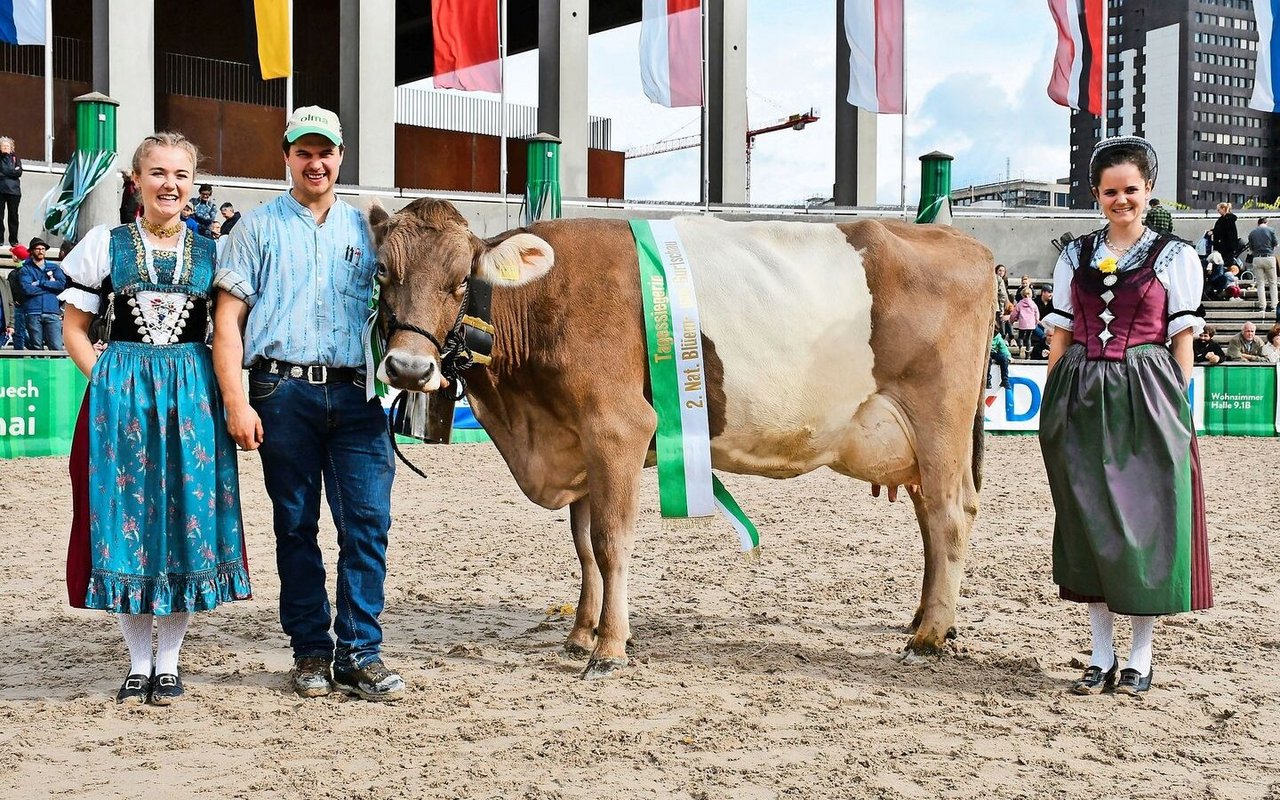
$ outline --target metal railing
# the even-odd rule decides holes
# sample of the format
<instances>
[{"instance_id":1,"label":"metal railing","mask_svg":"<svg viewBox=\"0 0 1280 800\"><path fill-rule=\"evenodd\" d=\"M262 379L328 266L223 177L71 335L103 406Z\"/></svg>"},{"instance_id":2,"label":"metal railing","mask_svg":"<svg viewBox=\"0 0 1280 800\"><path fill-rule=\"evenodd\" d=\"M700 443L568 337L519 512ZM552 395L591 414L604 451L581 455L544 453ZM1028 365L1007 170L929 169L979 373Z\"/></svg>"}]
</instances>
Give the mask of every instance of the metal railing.
<instances>
[{"instance_id":1,"label":"metal railing","mask_svg":"<svg viewBox=\"0 0 1280 800\"><path fill-rule=\"evenodd\" d=\"M473 96L464 93L396 87L395 122L400 124L495 136L501 135L502 121L501 102ZM507 103L507 135L512 138L528 138L538 133L536 106ZM612 120L603 117L589 116L589 148L610 149Z\"/></svg>"},{"instance_id":2,"label":"metal railing","mask_svg":"<svg viewBox=\"0 0 1280 800\"><path fill-rule=\"evenodd\" d=\"M55 36L53 44L54 79L91 83L92 77L92 64L86 52L87 48L83 40L71 37ZM0 43L0 71L43 78L45 74L45 52L43 47L26 45L22 46Z\"/></svg>"},{"instance_id":3,"label":"metal railing","mask_svg":"<svg viewBox=\"0 0 1280 800\"><path fill-rule=\"evenodd\" d=\"M263 81L257 64L200 57L178 53L165 53L165 93L265 106L281 107L285 105L286 82L282 79ZM307 72L294 71L294 106L311 102L317 88Z\"/></svg>"}]
</instances>

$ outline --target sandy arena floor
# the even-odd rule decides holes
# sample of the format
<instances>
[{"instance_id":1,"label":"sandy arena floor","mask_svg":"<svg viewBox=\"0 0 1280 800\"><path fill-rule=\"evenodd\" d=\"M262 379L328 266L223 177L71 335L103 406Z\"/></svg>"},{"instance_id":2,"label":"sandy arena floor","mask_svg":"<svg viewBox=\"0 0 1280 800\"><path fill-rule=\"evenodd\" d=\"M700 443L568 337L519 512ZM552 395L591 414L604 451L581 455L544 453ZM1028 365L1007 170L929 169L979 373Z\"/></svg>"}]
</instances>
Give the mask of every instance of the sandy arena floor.
<instances>
[{"instance_id":1,"label":"sandy arena floor","mask_svg":"<svg viewBox=\"0 0 1280 800\"><path fill-rule=\"evenodd\" d=\"M564 511L546 512L523 498L494 449L481 445L407 449L439 479L430 483L401 468L395 492L384 654L411 684L406 700L390 707L334 697L304 702L286 690L290 655L277 623L273 541L257 456L241 457L245 510L256 599L197 617L182 656L189 696L171 709L121 709L112 700L128 664L117 626L104 615L67 609L62 565L70 507L61 458L0 463L0 613L6 657L0 665L0 797L431 798L862 798L1280 798L1280 591L1279 439L1202 439L1217 608L1164 619L1156 628L1156 686L1144 700L1064 695L1087 659L1088 629L1083 608L1059 602L1049 577L1052 514L1035 437L988 437L986 488L960 604L960 639L942 660L909 667L897 659L918 597L922 550L910 503L871 499L867 487L824 470L789 482L726 475L728 485L760 527L766 547L761 564L745 564L727 525L712 534L662 532L656 514L655 474L649 471L631 582L633 666L612 681L578 681L579 664L558 655L570 623L558 611L577 599L576 563ZM1127 653L1128 626L1119 625L1118 646Z\"/></svg>"}]
</instances>

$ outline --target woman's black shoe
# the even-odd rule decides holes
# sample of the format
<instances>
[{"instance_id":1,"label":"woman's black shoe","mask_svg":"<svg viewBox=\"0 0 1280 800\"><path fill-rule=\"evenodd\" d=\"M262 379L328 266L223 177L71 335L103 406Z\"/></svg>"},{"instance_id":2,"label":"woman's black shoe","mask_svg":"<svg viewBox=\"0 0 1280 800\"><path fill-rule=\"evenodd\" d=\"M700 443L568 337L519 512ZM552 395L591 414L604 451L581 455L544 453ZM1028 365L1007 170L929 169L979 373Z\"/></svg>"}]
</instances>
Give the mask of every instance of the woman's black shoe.
<instances>
[{"instance_id":1,"label":"woman's black shoe","mask_svg":"<svg viewBox=\"0 0 1280 800\"><path fill-rule=\"evenodd\" d=\"M1135 696L1147 692L1150 688L1154 671L1153 669L1148 671L1147 675L1141 676L1137 670L1126 668L1120 672L1120 678L1115 687L1115 693Z\"/></svg>"},{"instance_id":2,"label":"woman's black shoe","mask_svg":"<svg viewBox=\"0 0 1280 800\"><path fill-rule=\"evenodd\" d=\"M1091 695L1112 690L1116 684L1116 675L1118 668L1118 659L1116 659L1110 669L1104 673L1101 667L1091 666L1086 669L1081 677L1072 687L1071 692L1080 695Z\"/></svg>"},{"instance_id":3,"label":"woman's black shoe","mask_svg":"<svg viewBox=\"0 0 1280 800\"><path fill-rule=\"evenodd\" d=\"M129 674L117 693L115 701L119 704L130 703L143 704L147 702L151 689L151 676L140 674Z\"/></svg>"},{"instance_id":4,"label":"woman's black shoe","mask_svg":"<svg viewBox=\"0 0 1280 800\"><path fill-rule=\"evenodd\" d=\"M151 705L166 706L183 696L184 690L181 680L177 674L159 674L152 681L150 696Z\"/></svg>"}]
</instances>

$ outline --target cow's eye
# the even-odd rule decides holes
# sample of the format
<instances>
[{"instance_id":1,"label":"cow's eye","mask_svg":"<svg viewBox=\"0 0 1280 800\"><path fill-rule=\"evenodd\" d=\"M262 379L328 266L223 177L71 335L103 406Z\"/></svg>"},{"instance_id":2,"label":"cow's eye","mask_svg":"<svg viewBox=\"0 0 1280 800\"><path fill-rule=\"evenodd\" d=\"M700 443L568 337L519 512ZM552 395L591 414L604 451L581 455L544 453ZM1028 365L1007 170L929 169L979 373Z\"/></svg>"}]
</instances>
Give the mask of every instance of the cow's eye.
<instances>
[{"instance_id":1,"label":"cow's eye","mask_svg":"<svg viewBox=\"0 0 1280 800\"><path fill-rule=\"evenodd\" d=\"M384 261L377 261L375 266L376 276L379 280L385 279L388 273L388 269Z\"/></svg>"}]
</instances>

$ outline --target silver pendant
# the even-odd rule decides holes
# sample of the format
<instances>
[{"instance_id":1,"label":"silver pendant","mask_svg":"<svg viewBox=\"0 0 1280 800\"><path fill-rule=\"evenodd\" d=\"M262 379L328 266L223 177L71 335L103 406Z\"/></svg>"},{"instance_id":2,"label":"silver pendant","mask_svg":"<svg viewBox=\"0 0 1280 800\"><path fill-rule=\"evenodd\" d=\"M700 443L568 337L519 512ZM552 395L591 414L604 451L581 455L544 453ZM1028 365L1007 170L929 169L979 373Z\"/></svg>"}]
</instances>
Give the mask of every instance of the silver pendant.
<instances>
[{"instance_id":1,"label":"silver pendant","mask_svg":"<svg viewBox=\"0 0 1280 800\"><path fill-rule=\"evenodd\" d=\"M1113 274L1109 274L1103 277L1103 284L1108 287L1116 285L1117 280L1117 276Z\"/></svg>"}]
</instances>

